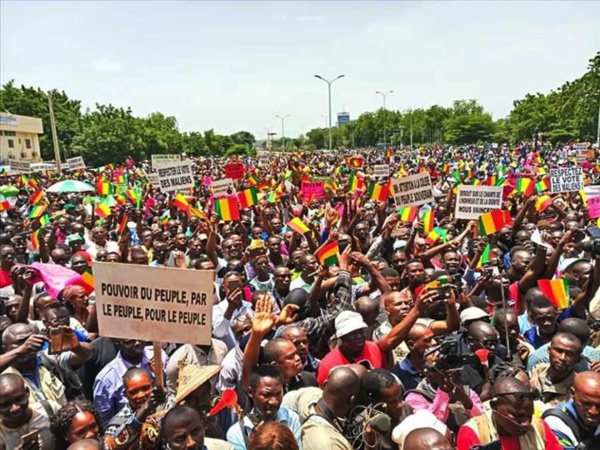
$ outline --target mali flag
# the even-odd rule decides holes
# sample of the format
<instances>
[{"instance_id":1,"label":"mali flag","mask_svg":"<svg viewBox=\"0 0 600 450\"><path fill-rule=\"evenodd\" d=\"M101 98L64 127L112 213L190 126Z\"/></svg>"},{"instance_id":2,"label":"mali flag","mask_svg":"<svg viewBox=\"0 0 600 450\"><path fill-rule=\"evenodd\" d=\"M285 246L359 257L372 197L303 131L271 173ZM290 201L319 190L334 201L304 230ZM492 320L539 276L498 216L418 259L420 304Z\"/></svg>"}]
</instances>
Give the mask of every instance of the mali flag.
<instances>
[{"instance_id":1,"label":"mali flag","mask_svg":"<svg viewBox=\"0 0 600 450\"><path fill-rule=\"evenodd\" d=\"M512 219L509 212L505 210L495 210L482 214L479 218L479 231L482 236L484 236L498 232L503 226L508 225L512 223Z\"/></svg>"},{"instance_id":2,"label":"mali flag","mask_svg":"<svg viewBox=\"0 0 600 450\"><path fill-rule=\"evenodd\" d=\"M220 219L226 221L233 221L240 220L240 214L236 197L226 197L224 198L215 199L215 212Z\"/></svg>"},{"instance_id":3,"label":"mali flag","mask_svg":"<svg viewBox=\"0 0 600 450\"><path fill-rule=\"evenodd\" d=\"M242 209L245 209L257 204L258 203L257 190L257 189L253 186L238 193L238 200Z\"/></svg>"},{"instance_id":4,"label":"mali flag","mask_svg":"<svg viewBox=\"0 0 600 450\"><path fill-rule=\"evenodd\" d=\"M382 202L386 202L389 196L389 184L381 185L377 183L370 183L367 193L368 197L376 201Z\"/></svg>"}]
</instances>

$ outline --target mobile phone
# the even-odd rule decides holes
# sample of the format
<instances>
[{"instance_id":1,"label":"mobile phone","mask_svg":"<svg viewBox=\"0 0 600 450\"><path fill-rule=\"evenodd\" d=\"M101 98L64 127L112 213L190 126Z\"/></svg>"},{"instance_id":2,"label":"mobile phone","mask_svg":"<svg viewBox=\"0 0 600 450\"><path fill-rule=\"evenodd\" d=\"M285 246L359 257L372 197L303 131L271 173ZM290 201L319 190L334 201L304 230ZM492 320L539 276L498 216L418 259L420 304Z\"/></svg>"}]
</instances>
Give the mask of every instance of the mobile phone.
<instances>
[{"instance_id":1,"label":"mobile phone","mask_svg":"<svg viewBox=\"0 0 600 450\"><path fill-rule=\"evenodd\" d=\"M38 442L39 438L39 433L37 429L26 434L21 437L21 444L24 449L27 446Z\"/></svg>"},{"instance_id":2,"label":"mobile phone","mask_svg":"<svg viewBox=\"0 0 600 450\"><path fill-rule=\"evenodd\" d=\"M241 282L237 281L230 281L227 286L230 293L233 292L238 289L241 289Z\"/></svg>"},{"instance_id":3,"label":"mobile phone","mask_svg":"<svg viewBox=\"0 0 600 450\"><path fill-rule=\"evenodd\" d=\"M446 276L442 276L437 279L438 285L437 289L440 300L446 301L451 298L450 278Z\"/></svg>"},{"instance_id":4,"label":"mobile phone","mask_svg":"<svg viewBox=\"0 0 600 450\"><path fill-rule=\"evenodd\" d=\"M63 330L59 328L51 328L49 334L50 343L49 346L49 355L58 354L62 352L63 342Z\"/></svg>"}]
</instances>

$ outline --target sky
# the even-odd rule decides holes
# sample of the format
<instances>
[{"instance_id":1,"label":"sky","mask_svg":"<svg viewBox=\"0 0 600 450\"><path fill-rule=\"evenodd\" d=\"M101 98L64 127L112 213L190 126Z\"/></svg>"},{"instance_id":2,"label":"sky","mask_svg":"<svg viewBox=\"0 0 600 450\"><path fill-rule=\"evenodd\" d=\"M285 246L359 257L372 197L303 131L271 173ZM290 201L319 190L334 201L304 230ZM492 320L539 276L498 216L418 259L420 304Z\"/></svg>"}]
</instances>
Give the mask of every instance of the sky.
<instances>
[{"instance_id":1,"label":"sky","mask_svg":"<svg viewBox=\"0 0 600 450\"><path fill-rule=\"evenodd\" d=\"M135 115L145 116L155 111L176 117L181 131L202 131L212 128L223 135L246 129L262 140L270 130L281 135L281 121L274 115L289 116L285 121L285 136L296 136L327 123L328 106L327 85L313 76L317 74L329 79L344 73L345 77L332 84L332 115L335 123L337 111L349 111L351 119L382 107L382 97L374 91L394 91L387 96L387 109L405 110L437 104L449 107L454 99L476 99L496 118L506 117L514 101L529 93L546 92L585 73L589 59L600 49L600 1L556 1L378 2L339 1L333 2L255 2L67 1L0 1L0 83L14 79L18 85L64 90L70 97L81 100L84 107L93 109L96 103L132 108Z\"/></svg>"}]
</instances>

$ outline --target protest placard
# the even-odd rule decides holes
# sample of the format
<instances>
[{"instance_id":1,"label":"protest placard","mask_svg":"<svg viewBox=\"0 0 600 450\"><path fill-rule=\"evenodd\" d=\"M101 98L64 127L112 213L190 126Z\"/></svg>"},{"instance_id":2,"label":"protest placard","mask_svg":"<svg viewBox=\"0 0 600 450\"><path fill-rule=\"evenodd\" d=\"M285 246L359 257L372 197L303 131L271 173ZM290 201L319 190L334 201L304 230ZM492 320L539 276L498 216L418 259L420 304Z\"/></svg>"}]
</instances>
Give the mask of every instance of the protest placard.
<instances>
[{"instance_id":1,"label":"protest placard","mask_svg":"<svg viewBox=\"0 0 600 450\"><path fill-rule=\"evenodd\" d=\"M303 194L307 197L314 196L315 199L319 199L325 197L324 185L324 181L314 181L312 182L302 182L301 190Z\"/></svg>"},{"instance_id":2,"label":"protest placard","mask_svg":"<svg viewBox=\"0 0 600 450\"><path fill-rule=\"evenodd\" d=\"M265 167L270 165L271 159L270 153L266 151L257 151L257 155L259 163L260 166Z\"/></svg>"},{"instance_id":3,"label":"protest placard","mask_svg":"<svg viewBox=\"0 0 600 450\"><path fill-rule=\"evenodd\" d=\"M600 217L600 186L587 186L584 190L588 207L588 214L590 219L595 219Z\"/></svg>"},{"instance_id":4,"label":"protest placard","mask_svg":"<svg viewBox=\"0 0 600 450\"><path fill-rule=\"evenodd\" d=\"M502 208L502 204L503 186L481 186L459 185L455 209L455 219L478 219L480 215L486 212Z\"/></svg>"},{"instance_id":5,"label":"protest placard","mask_svg":"<svg viewBox=\"0 0 600 450\"><path fill-rule=\"evenodd\" d=\"M96 306L100 336L114 338L185 343L200 345L211 345L214 271L193 271L171 268L112 263L104 263L95 261L93 265L94 281L96 289Z\"/></svg>"},{"instance_id":6,"label":"protest placard","mask_svg":"<svg viewBox=\"0 0 600 450\"><path fill-rule=\"evenodd\" d=\"M26 173L31 171L30 162L12 159L8 159L8 164L10 168L11 172L13 172Z\"/></svg>"},{"instance_id":7,"label":"protest placard","mask_svg":"<svg viewBox=\"0 0 600 450\"><path fill-rule=\"evenodd\" d=\"M155 169L172 163L181 161L180 155L172 154L157 154L151 156L152 166Z\"/></svg>"},{"instance_id":8,"label":"protest placard","mask_svg":"<svg viewBox=\"0 0 600 450\"><path fill-rule=\"evenodd\" d=\"M231 163L226 165L225 164L224 170L225 168L225 175L227 178L236 179L242 179L244 175L244 167L243 163Z\"/></svg>"},{"instance_id":9,"label":"protest placard","mask_svg":"<svg viewBox=\"0 0 600 450\"><path fill-rule=\"evenodd\" d=\"M583 190L584 186L583 181L583 173L581 167L572 167L568 168L551 169L550 173L551 193L557 193L570 192Z\"/></svg>"},{"instance_id":10,"label":"protest placard","mask_svg":"<svg viewBox=\"0 0 600 450\"><path fill-rule=\"evenodd\" d=\"M157 173L147 173L146 176L147 179L150 184L154 187L160 187L160 179Z\"/></svg>"},{"instance_id":11,"label":"protest placard","mask_svg":"<svg viewBox=\"0 0 600 450\"><path fill-rule=\"evenodd\" d=\"M390 170L388 164L383 164L379 165L375 165L374 168L374 176L377 177L385 177L385 178L389 177Z\"/></svg>"},{"instance_id":12,"label":"protest placard","mask_svg":"<svg viewBox=\"0 0 600 450\"><path fill-rule=\"evenodd\" d=\"M429 173L425 172L405 177L399 179L393 178L391 184L393 192L393 196L396 204L399 208L410 206L415 206L434 201L431 179Z\"/></svg>"},{"instance_id":13,"label":"protest placard","mask_svg":"<svg viewBox=\"0 0 600 450\"><path fill-rule=\"evenodd\" d=\"M69 169L73 170L82 169L86 168L85 161L84 163L83 157L80 156L66 159L66 164Z\"/></svg>"},{"instance_id":14,"label":"protest placard","mask_svg":"<svg viewBox=\"0 0 600 450\"><path fill-rule=\"evenodd\" d=\"M163 192L174 192L187 189L194 186L191 164L190 161L183 161L179 162L173 162L168 165L156 168L160 183L160 187Z\"/></svg>"},{"instance_id":15,"label":"protest placard","mask_svg":"<svg viewBox=\"0 0 600 450\"><path fill-rule=\"evenodd\" d=\"M233 180L229 178L218 180L212 182L212 192L214 196L220 196L232 194L236 192Z\"/></svg>"},{"instance_id":16,"label":"protest placard","mask_svg":"<svg viewBox=\"0 0 600 450\"><path fill-rule=\"evenodd\" d=\"M572 148L575 150L586 150L589 148L590 144L586 142L582 142L584 143L575 143Z\"/></svg>"}]
</instances>

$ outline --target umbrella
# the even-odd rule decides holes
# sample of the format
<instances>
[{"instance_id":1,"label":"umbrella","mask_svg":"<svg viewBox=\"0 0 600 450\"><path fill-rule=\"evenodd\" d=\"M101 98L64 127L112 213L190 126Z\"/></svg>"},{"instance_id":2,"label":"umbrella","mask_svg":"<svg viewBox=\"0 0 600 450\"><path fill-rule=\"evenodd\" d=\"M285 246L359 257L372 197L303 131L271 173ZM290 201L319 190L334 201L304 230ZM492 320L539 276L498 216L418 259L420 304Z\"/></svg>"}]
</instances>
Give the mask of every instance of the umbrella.
<instances>
[{"instance_id":1,"label":"umbrella","mask_svg":"<svg viewBox=\"0 0 600 450\"><path fill-rule=\"evenodd\" d=\"M86 183L75 180L64 180L66 181L61 181L53 185L46 190L49 192L59 193L76 192L80 192L95 191L95 188L93 186Z\"/></svg>"},{"instance_id":2,"label":"umbrella","mask_svg":"<svg viewBox=\"0 0 600 450\"><path fill-rule=\"evenodd\" d=\"M12 197L16 196L19 192L19 189L14 186L10 185L5 185L0 187L0 195L2 195L8 198L8 197Z\"/></svg>"}]
</instances>

